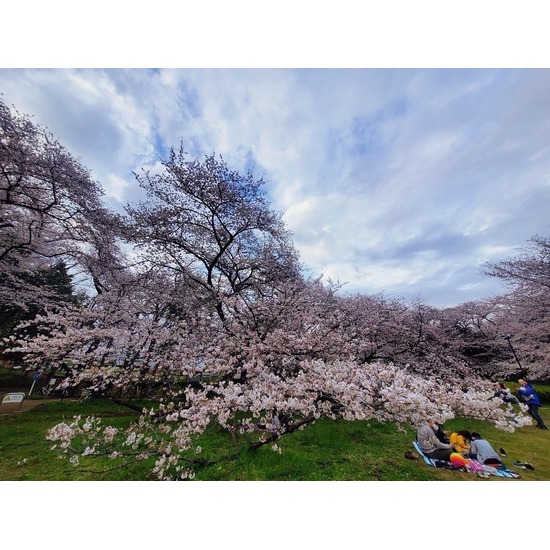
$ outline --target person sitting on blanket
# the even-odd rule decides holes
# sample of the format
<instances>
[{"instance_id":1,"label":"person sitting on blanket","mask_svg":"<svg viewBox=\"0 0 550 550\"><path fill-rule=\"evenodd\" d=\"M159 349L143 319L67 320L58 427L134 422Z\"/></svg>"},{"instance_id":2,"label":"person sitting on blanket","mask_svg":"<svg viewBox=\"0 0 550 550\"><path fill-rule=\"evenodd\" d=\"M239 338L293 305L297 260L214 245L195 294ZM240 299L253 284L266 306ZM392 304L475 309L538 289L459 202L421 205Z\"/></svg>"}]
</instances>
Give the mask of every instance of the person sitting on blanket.
<instances>
[{"instance_id":1,"label":"person sitting on blanket","mask_svg":"<svg viewBox=\"0 0 550 550\"><path fill-rule=\"evenodd\" d=\"M416 439L421 450L428 458L439 459L449 461L453 450L452 446L450 444L441 442L436 436L437 424L433 420L429 418L418 426L416 434Z\"/></svg>"},{"instance_id":2,"label":"person sitting on blanket","mask_svg":"<svg viewBox=\"0 0 550 550\"><path fill-rule=\"evenodd\" d=\"M498 455L487 440L482 438L479 433L475 432L471 434L472 443L471 441L470 457L485 465L498 467L503 465Z\"/></svg>"},{"instance_id":3,"label":"person sitting on blanket","mask_svg":"<svg viewBox=\"0 0 550 550\"><path fill-rule=\"evenodd\" d=\"M451 433L449 438L449 442L453 448L454 451L460 453L466 457L469 457L471 447L470 446L471 435L469 431L465 430L460 431Z\"/></svg>"}]
</instances>

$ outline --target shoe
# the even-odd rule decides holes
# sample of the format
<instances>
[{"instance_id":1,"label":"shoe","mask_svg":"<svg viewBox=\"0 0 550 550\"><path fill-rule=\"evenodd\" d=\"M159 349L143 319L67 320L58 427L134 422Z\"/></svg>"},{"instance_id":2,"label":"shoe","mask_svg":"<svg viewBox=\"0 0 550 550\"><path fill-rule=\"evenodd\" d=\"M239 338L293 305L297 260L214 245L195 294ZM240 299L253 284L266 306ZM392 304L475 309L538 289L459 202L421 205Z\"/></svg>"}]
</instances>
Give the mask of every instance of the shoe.
<instances>
[{"instance_id":1,"label":"shoe","mask_svg":"<svg viewBox=\"0 0 550 550\"><path fill-rule=\"evenodd\" d=\"M529 463L524 463L525 468L531 470L535 470L533 466Z\"/></svg>"},{"instance_id":2,"label":"shoe","mask_svg":"<svg viewBox=\"0 0 550 550\"><path fill-rule=\"evenodd\" d=\"M412 460L418 460L419 458L417 454L410 451L406 451L405 454L405 458Z\"/></svg>"},{"instance_id":3,"label":"shoe","mask_svg":"<svg viewBox=\"0 0 550 550\"><path fill-rule=\"evenodd\" d=\"M519 461L515 461L513 464L513 466L514 466L521 469L527 469L527 468L524 463L523 463Z\"/></svg>"},{"instance_id":4,"label":"shoe","mask_svg":"<svg viewBox=\"0 0 550 550\"><path fill-rule=\"evenodd\" d=\"M543 426L540 426L540 429L547 430L547 428L544 424Z\"/></svg>"},{"instance_id":5,"label":"shoe","mask_svg":"<svg viewBox=\"0 0 550 550\"><path fill-rule=\"evenodd\" d=\"M499 453L500 451L501 456L502 456L506 457L507 455L507 454L503 448L500 448Z\"/></svg>"}]
</instances>

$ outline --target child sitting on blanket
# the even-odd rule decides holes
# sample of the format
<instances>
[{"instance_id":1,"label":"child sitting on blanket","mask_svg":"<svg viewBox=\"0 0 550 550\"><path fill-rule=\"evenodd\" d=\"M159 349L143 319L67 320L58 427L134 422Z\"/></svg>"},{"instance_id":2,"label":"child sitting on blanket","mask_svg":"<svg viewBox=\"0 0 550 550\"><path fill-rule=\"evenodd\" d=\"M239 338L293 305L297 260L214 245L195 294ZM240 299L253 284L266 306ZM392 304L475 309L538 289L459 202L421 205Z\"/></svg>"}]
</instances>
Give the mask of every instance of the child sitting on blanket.
<instances>
[{"instance_id":1,"label":"child sitting on blanket","mask_svg":"<svg viewBox=\"0 0 550 550\"><path fill-rule=\"evenodd\" d=\"M470 453L471 449L470 445L471 435L469 431L465 430L459 430L461 431L451 433L449 438L449 442L453 448L454 451L462 454L463 456L468 457Z\"/></svg>"}]
</instances>

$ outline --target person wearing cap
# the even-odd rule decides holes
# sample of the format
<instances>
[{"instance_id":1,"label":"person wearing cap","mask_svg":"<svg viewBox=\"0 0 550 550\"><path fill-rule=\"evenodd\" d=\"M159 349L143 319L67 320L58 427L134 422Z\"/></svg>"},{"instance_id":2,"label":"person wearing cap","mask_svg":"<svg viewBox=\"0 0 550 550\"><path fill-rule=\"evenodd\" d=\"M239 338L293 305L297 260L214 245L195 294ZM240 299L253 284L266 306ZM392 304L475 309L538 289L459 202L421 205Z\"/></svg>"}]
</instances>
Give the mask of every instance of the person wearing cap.
<instances>
[{"instance_id":1,"label":"person wearing cap","mask_svg":"<svg viewBox=\"0 0 550 550\"><path fill-rule=\"evenodd\" d=\"M528 408L528 413L537 423L537 428L546 430L547 428L538 411L541 404L540 399L533 387L523 379L519 379L518 382L521 386L518 390Z\"/></svg>"},{"instance_id":2,"label":"person wearing cap","mask_svg":"<svg viewBox=\"0 0 550 550\"><path fill-rule=\"evenodd\" d=\"M453 450L452 446L448 443L444 443L436 437L435 432L437 429L437 424L432 419L428 419L417 427L416 439L421 450L428 458L439 459L449 461Z\"/></svg>"}]
</instances>

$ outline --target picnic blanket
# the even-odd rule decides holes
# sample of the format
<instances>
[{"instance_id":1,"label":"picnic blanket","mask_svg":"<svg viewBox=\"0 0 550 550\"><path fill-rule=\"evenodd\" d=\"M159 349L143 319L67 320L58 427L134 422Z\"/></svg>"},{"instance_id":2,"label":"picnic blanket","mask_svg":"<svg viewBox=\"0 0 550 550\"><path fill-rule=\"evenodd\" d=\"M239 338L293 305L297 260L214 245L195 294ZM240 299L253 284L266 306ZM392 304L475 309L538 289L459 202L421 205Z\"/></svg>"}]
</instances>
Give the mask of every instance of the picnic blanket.
<instances>
[{"instance_id":1,"label":"picnic blanket","mask_svg":"<svg viewBox=\"0 0 550 550\"><path fill-rule=\"evenodd\" d=\"M507 468L497 468L489 466L483 466L484 472L500 477L511 478L520 478L521 476ZM415 449L418 453L423 459L426 464L430 466L437 467L435 462L441 462L428 457L421 451L420 447L416 441L413 441L413 445ZM464 472L469 472L469 470L464 467L462 468L455 468L454 469Z\"/></svg>"}]
</instances>

